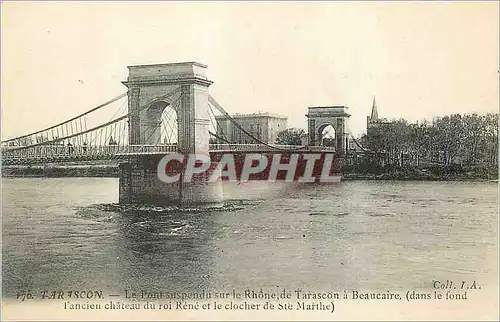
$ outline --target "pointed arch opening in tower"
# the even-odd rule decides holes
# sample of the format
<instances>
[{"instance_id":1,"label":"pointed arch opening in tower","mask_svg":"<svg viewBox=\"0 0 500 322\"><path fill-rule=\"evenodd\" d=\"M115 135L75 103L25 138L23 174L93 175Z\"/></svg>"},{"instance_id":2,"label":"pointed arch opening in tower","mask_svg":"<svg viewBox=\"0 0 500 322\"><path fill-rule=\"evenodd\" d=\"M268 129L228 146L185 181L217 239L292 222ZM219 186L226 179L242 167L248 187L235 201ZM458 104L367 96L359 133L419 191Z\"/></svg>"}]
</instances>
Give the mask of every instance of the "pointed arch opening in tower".
<instances>
[{"instance_id":1,"label":"pointed arch opening in tower","mask_svg":"<svg viewBox=\"0 0 500 322\"><path fill-rule=\"evenodd\" d=\"M161 117L161 125L160 144L163 145L178 144L178 121L177 114L173 106L169 105L168 107L163 110Z\"/></svg>"},{"instance_id":2,"label":"pointed arch opening in tower","mask_svg":"<svg viewBox=\"0 0 500 322\"><path fill-rule=\"evenodd\" d=\"M177 144L178 140L178 131L177 114L174 108L174 106L164 101L159 101L152 104L147 111L147 117L148 121L143 132L144 144L157 145L164 145Z\"/></svg>"}]
</instances>

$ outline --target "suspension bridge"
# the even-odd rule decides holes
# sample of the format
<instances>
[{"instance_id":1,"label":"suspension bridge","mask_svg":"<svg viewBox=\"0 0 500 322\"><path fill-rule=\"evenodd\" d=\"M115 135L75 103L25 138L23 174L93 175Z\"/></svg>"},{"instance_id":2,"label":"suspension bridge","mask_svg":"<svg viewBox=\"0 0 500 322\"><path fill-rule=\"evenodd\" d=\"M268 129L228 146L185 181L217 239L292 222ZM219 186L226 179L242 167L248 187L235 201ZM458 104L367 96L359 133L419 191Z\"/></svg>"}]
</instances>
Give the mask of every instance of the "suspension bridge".
<instances>
[{"instance_id":1,"label":"suspension bridge","mask_svg":"<svg viewBox=\"0 0 500 322\"><path fill-rule=\"evenodd\" d=\"M206 66L195 62L182 63L129 66L129 77L123 84L127 87L127 91L105 102L69 119L34 132L2 141L2 165L29 165L99 160L116 160L124 164L120 181L120 191L126 188L127 200L131 201L133 195L140 196L151 193L145 190L155 190L154 195L158 198L172 194L164 189L151 189L154 175L149 174L145 184L143 173L141 180L132 179L134 170L153 169L144 165L144 159L153 164L163 155L171 153L209 153L214 156L223 153L234 153L240 155L251 153L332 153L341 154L345 152L344 142L347 138L345 120L349 115L345 113L316 114L309 117L310 140L313 144L302 146L278 145L265 142L236 121L207 90L212 83L206 76ZM215 119L221 114L250 139L251 144L239 144L230 141ZM325 124L334 125L338 142L336 147L315 146L317 129ZM176 188L175 194L166 199L183 199L182 188ZM142 192L134 193L139 186ZM134 182L141 182L133 189Z\"/></svg>"},{"instance_id":2,"label":"suspension bridge","mask_svg":"<svg viewBox=\"0 0 500 322\"><path fill-rule=\"evenodd\" d=\"M134 155L146 155L178 152L179 122L176 111L179 107L180 96L177 96L161 114L153 129L149 126L144 126L139 135L143 140L143 144L130 144L129 136L130 126L130 112L124 111L123 106L127 106L128 94L124 93L100 105L67 120L41 130L24 135L2 141L2 165L28 165L82 161L105 160L125 160ZM315 146L305 146L270 144L264 142L248 131L229 115L230 114L210 95L207 105L210 123L208 134L217 143L209 144L209 152L246 152L250 153L280 151L286 152L297 151L335 151L335 147ZM255 142L251 144L237 144L228 140L226 134L218 125L216 121L216 115L223 115L242 132ZM114 113L113 118L105 123L89 126L89 121L93 115L119 101L125 101ZM175 91L164 96L163 99L176 95ZM116 117L120 112L124 113ZM140 111L147 109L143 107Z\"/></svg>"}]
</instances>

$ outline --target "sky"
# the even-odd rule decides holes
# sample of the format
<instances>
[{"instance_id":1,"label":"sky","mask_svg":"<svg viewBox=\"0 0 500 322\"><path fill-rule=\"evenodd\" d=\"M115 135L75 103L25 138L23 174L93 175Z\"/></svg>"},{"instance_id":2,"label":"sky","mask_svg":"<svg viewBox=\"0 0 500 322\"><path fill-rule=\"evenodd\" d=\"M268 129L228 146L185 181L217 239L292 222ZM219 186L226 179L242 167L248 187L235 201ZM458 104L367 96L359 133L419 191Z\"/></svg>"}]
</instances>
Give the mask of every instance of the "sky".
<instances>
[{"instance_id":1,"label":"sky","mask_svg":"<svg viewBox=\"0 0 500 322\"><path fill-rule=\"evenodd\" d=\"M348 105L351 116L348 125L351 134L358 135L366 131L366 121L375 95L380 118L401 118L414 121L455 113L498 112L499 84L499 59L498 2L354 2L58 2L2 2L1 76L2 139L25 134L71 118L126 91L122 83L127 77L129 65L195 61L208 65L207 75L213 82L209 91L229 113L271 112L288 116L288 126L306 128L307 106Z\"/></svg>"}]
</instances>

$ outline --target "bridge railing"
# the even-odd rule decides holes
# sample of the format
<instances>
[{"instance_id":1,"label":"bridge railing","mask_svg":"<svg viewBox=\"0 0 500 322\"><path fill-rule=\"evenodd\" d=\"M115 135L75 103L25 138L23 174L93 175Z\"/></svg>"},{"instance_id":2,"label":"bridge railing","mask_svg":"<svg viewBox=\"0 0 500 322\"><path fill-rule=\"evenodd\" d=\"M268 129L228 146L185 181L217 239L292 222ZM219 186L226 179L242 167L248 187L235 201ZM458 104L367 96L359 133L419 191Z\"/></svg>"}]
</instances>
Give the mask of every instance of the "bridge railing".
<instances>
[{"instance_id":1,"label":"bridge railing","mask_svg":"<svg viewBox=\"0 0 500 322\"><path fill-rule=\"evenodd\" d=\"M177 144L170 144L166 145L133 145L125 146L125 149L121 150L118 154L123 154L144 153L154 153L173 152L177 152Z\"/></svg>"},{"instance_id":2,"label":"bridge railing","mask_svg":"<svg viewBox=\"0 0 500 322\"><path fill-rule=\"evenodd\" d=\"M117 145L87 146L82 145L74 146L51 145L31 147L24 149L12 149L6 148L2 149L2 159L32 159L55 158L69 158L101 156L112 156L121 154L138 153L150 153L173 152L177 151L177 144L171 144L169 145Z\"/></svg>"},{"instance_id":3,"label":"bridge railing","mask_svg":"<svg viewBox=\"0 0 500 322\"><path fill-rule=\"evenodd\" d=\"M10 163L51 162L51 160L78 160L109 159L122 158L128 155L139 154L157 154L175 152L179 151L176 143L167 145L114 145L92 146L77 145L75 146L53 145L38 146L22 149L2 148L2 160L7 161ZM310 152L335 151L334 147L313 146L277 145L269 146L258 144L209 144L210 151L217 152L273 152L277 153L282 152Z\"/></svg>"}]
</instances>

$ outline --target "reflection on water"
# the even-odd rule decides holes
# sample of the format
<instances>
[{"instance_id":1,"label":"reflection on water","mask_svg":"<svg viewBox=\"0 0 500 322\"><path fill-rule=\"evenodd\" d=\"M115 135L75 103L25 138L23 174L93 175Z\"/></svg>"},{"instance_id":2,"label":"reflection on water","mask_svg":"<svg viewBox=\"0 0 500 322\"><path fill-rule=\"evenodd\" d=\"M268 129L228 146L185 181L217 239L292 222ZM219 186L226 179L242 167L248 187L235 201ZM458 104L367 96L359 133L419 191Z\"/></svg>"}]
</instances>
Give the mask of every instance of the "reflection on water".
<instances>
[{"instance_id":1,"label":"reflection on water","mask_svg":"<svg viewBox=\"0 0 500 322\"><path fill-rule=\"evenodd\" d=\"M97 289L110 293L123 293L124 289L176 291L225 290L232 288L273 288L278 285L313 290L372 289L429 289L435 279L474 279L485 285L496 285L497 188L497 183L419 182L344 182L336 185L251 183L238 185L227 184L224 189L228 203L224 209L194 209L181 211L175 208L143 207L121 207L117 204L118 180L101 178L21 179L3 179L3 293L5 297L14 296L18 290Z\"/></svg>"}]
</instances>

